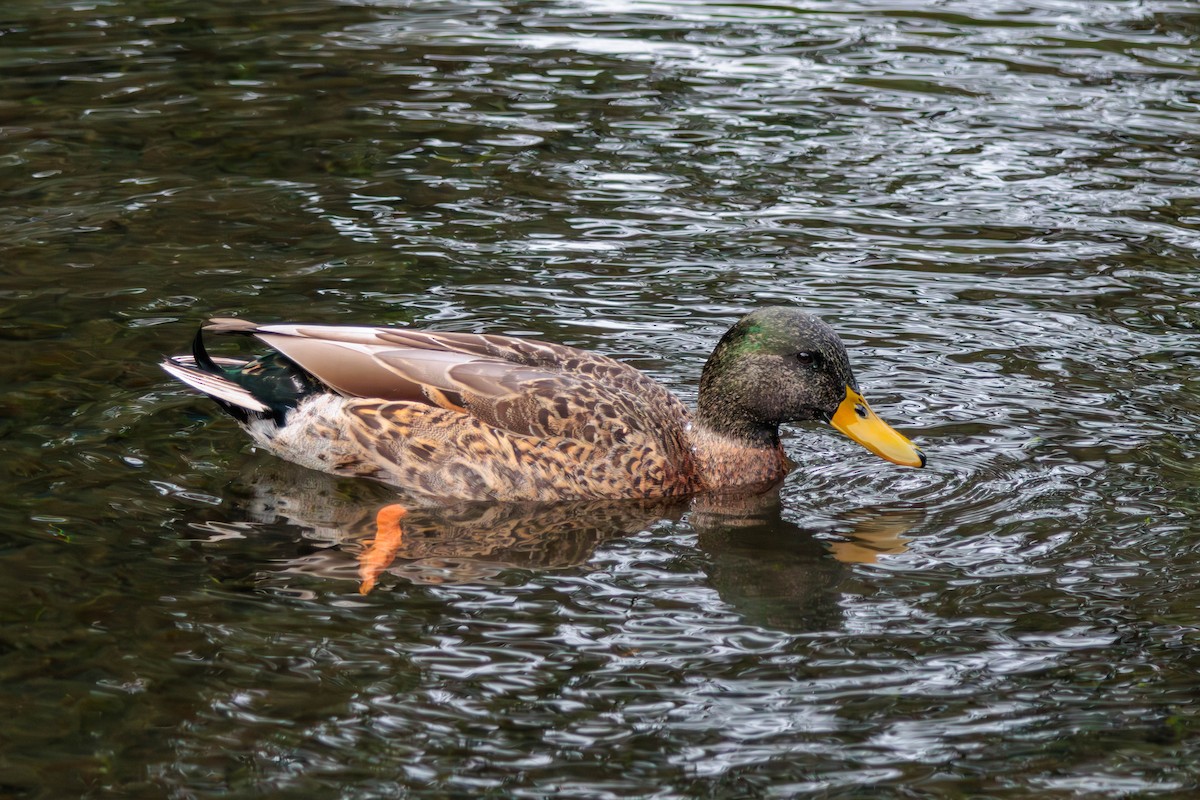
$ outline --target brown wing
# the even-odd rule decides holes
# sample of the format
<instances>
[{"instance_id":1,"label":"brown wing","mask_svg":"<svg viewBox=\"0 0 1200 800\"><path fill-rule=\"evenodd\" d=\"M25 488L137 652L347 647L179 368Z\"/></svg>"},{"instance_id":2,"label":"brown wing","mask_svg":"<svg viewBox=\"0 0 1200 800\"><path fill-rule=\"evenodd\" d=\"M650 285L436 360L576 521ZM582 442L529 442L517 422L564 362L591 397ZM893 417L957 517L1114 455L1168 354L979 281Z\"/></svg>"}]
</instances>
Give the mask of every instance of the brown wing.
<instances>
[{"instance_id":1,"label":"brown wing","mask_svg":"<svg viewBox=\"0 0 1200 800\"><path fill-rule=\"evenodd\" d=\"M213 319L205 329L220 333L252 333L344 396L414 401L469 414L494 427L526 436L571 438L600 446L642 440L666 454L685 446L682 433L689 415L682 403L659 384L633 368L609 358L567 346L503 336L419 331L406 329L307 325L259 325L238 319Z\"/></svg>"}]
</instances>

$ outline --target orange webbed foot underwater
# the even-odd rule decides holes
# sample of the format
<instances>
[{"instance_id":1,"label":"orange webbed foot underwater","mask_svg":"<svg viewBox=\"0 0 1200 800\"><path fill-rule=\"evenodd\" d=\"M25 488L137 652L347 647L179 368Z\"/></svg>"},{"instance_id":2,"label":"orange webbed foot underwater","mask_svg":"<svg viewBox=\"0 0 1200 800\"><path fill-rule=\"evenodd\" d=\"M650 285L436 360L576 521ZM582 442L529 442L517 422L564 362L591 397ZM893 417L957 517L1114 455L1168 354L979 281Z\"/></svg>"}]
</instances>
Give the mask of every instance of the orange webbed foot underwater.
<instances>
[{"instance_id":1,"label":"orange webbed foot underwater","mask_svg":"<svg viewBox=\"0 0 1200 800\"><path fill-rule=\"evenodd\" d=\"M364 541L364 548L359 557L360 594L366 595L373 589L379 576L390 566L403 542L403 529L400 522L408 512L404 507L398 504L391 504L380 509L376 516L376 534L375 538Z\"/></svg>"}]
</instances>

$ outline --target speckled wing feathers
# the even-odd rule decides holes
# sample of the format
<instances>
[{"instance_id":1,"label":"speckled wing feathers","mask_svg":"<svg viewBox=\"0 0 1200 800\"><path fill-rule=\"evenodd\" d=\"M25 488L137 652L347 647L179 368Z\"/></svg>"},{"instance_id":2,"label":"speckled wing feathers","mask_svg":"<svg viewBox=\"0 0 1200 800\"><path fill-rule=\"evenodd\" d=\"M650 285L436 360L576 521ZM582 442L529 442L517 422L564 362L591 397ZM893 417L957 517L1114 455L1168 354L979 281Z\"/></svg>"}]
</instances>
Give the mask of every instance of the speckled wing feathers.
<instances>
[{"instance_id":1,"label":"speckled wing feathers","mask_svg":"<svg viewBox=\"0 0 1200 800\"><path fill-rule=\"evenodd\" d=\"M685 431L689 415L682 403L659 384L626 364L567 346L500 336L391 329L287 325L254 326L243 321L214 320L210 330L254 334L349 399L341 430L355 445L338 456L348 469L391 482L449 496L530 499L560 496L652 496L687 491L695 472ZM364 464L354 466L355 452L364 456ZM332 432L336 425L317 426Z\"/></svg>"}]
</instances>

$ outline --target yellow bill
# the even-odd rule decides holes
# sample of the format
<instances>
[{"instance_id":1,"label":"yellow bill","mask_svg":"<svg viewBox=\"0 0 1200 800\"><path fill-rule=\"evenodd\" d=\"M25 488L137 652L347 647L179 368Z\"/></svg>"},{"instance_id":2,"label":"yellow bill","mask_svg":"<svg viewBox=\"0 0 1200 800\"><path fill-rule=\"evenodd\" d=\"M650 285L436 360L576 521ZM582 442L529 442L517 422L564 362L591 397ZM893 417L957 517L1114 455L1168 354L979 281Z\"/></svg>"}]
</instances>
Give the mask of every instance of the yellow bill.
<instances>
[{"instance_id":1,"label":"yellow bill","mask_svg":"<svg viewBox=\"0 0 1200 800\"><path fill-rule=\"evenodd\" d=\"M834 428L880 457L897 464L915 467L924 467L927 459L920 449L914 446L911 441L881 420L870 407L860 393L847 386L846 395L831 419L831 423Z\"/></svg>"}]
</instances>

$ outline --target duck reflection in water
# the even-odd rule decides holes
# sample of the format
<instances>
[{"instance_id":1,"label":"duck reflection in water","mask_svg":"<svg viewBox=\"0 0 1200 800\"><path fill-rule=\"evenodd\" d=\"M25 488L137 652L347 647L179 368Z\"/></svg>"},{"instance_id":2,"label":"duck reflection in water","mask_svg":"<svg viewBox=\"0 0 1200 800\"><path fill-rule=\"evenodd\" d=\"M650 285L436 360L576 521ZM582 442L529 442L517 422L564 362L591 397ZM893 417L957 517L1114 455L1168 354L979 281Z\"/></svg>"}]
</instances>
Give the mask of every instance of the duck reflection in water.
<instances>
[{"instance_id":1,"label":"duck reflection in water","mask_svg":"<svg viewBox=\"0 0 1200 800\"><path fill-rule=\"evenodd\" d=\"M697 499L686 519L697 533L699 548L708 556L707 577L720 596L750 622L768 628L803 631L835 629L841 616L839 583L847 576L847 565L875 563L881 556L902 554L907 551L907 533L925 517L922 508L910 506L859 508L823 522L821 531L792 522L784 516L778 487L759 495L741 497L723 496Z\"/></svg>"},{"instance_id":2,"label":"duck reflection in water","mask_svg":"<svg viewBox=\"0 0 1200 800\"><path fill-rule=\"evenodd\" d=\"M392 491L364 482L348 482L281 462L262 464L236 483L231 496L240 518L251 518L253 526L298 528L307 552L297 555L290 544L277 560L272 580L312 579L355 582L364 595L383 583L472 584L502 582L511 570L557 570L586 566L601 545L649 529L662 519L679 521L695 530L709 580L722 598L752 622L776 628L807 629L829 627L839 614L838 587L848 564L873 562L880 556L906 552L906 533L924 517L920 508L864 508L839 516L819 532L784 518L778 486L753 494L718 494L680 501L580 501L546 504L451 502L435 507L411 505L401 524L391 528L378 522L394 508ZM217 523L208 528L227 536L231 527Z\"/></svg>"}]
</instances>

